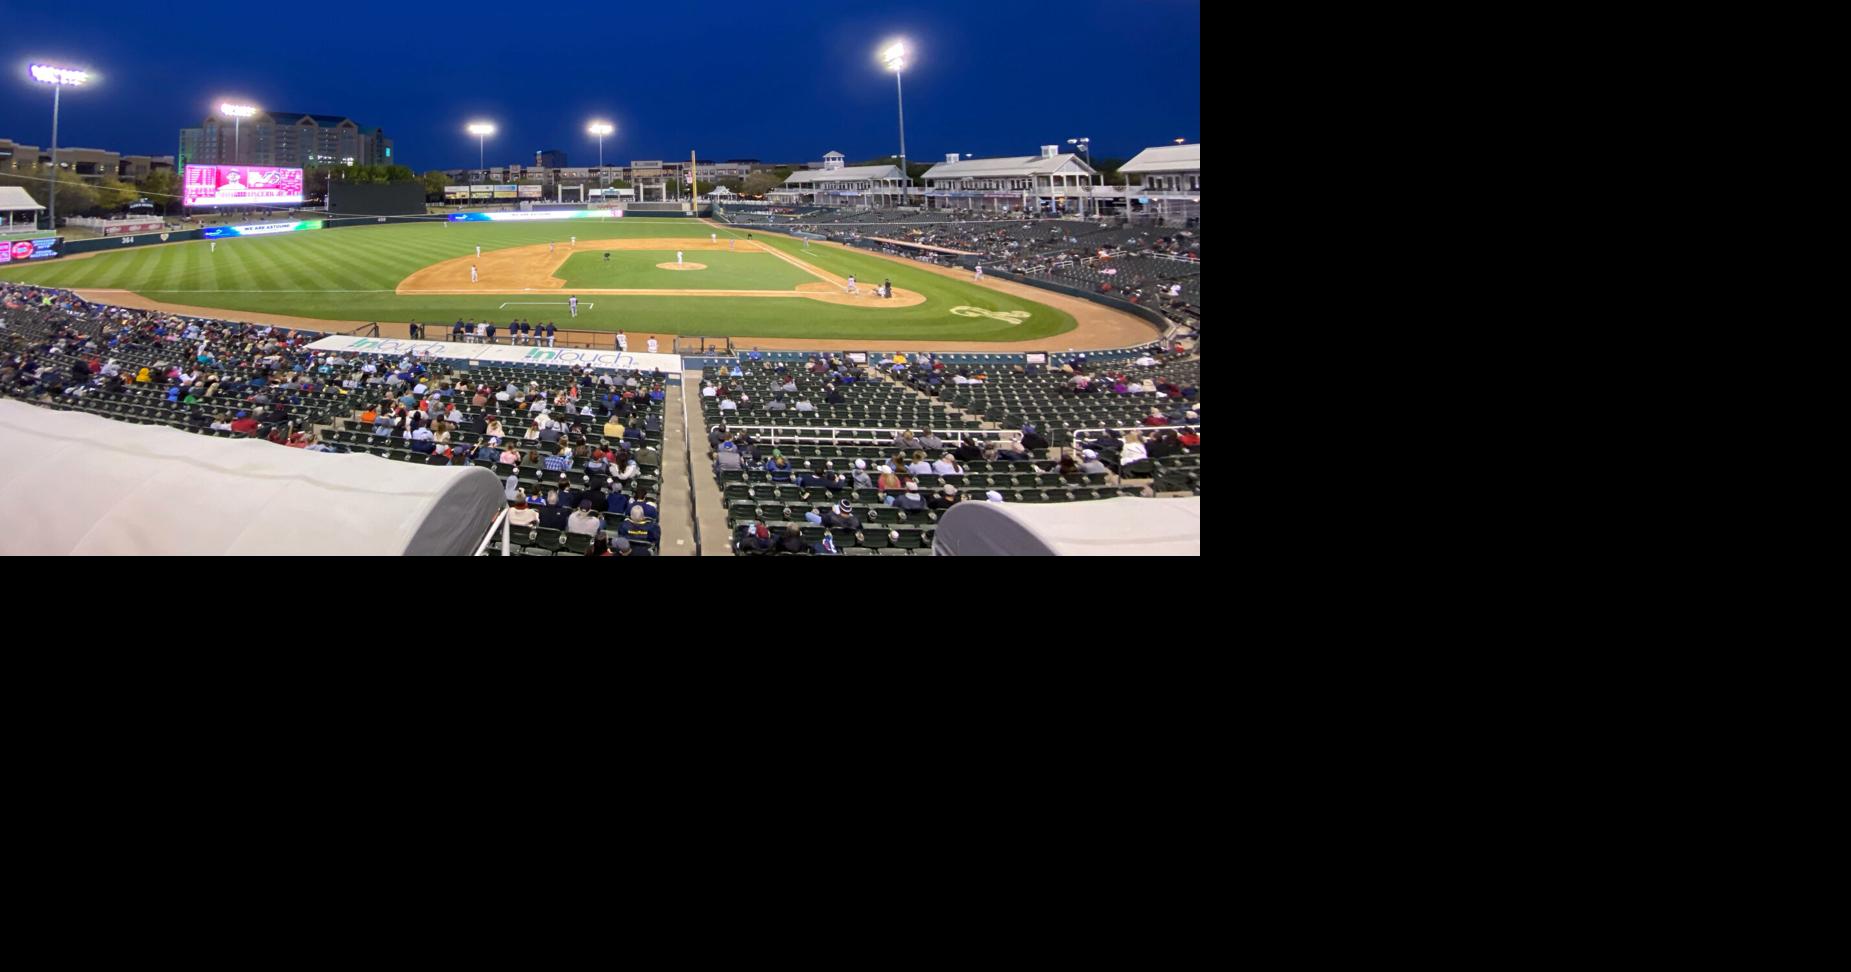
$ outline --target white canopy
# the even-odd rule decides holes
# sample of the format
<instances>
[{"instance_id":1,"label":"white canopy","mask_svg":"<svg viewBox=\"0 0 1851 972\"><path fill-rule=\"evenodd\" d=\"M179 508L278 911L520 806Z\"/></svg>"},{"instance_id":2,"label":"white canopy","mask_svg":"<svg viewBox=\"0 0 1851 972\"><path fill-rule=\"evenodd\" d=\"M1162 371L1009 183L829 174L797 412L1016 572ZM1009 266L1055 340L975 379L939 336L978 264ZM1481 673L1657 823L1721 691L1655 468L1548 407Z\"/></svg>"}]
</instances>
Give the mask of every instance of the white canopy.
<instances>
[{"instance_id":1,"label":"white canopy","mask_svg":"<svg viewBox=\"0 0 1851 972\"><path fill-rule=\"evenodd\" d=\"M8 526L0 532L0 555L471 555L506 504L495 474L479 467L429 467L385 460L370 455L311 453L264 442L197 435L166 427L133 425L79 412L57 411L0 399L0 506Z\"/></svg>"},{"instance_id":2,"label":"white canopy","mask_svg":"<svg viewBox=\"0 0 1851 972\"><path fill-rule=\"evenodd\" d=\"M1123 497L1094 501L1031 504L970 501L958 503L943 515L935 534L934 551L941 556L1025 555L1030 556L1195 556L1200 554L1200 497L1160 498Z\"/></svg>"},{"instance_id":3,"label":"white canopy","mask_svg":"<svg viewBox=\"0 0 1851 972\"><path fill-rule=\"evenodd\" d=\"M12 186L0 186L0 211L42 211L45 207L35 202L23 188Z\"/></svg>"}]
</instances>

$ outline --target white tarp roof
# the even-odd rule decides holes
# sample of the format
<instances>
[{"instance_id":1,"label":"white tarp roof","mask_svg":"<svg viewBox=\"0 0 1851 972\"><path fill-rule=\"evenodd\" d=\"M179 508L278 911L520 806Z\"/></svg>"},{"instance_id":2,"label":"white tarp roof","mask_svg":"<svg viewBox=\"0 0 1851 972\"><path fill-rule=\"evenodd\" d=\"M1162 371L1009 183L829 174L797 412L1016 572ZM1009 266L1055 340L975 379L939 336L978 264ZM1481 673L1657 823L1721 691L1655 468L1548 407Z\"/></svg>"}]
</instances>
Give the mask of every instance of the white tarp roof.
<instances>
[{"instance_id":1,"label":"white tarp roof","mask_svg":"<svg viewBox=\"0 0 1851 972\"><path fill-rule=\"evenodd\" d=\"M478 467L429 467L385 460L370 455L312 453L255 440L231 440L0 400L0 507L8 527L0 532L0 555L471 555L505 505L502 487L492 472Z\"/></svg>"},{"instance_id":2,"label":"white tarp roof","mask_svg":"<svg viewBox=\"0 0 1851 972\"><path fill-rule=\"evenodd\" d=\"M35 202L23 188L12 186L0 186L0 211L43 210L45 207Z\"/></svg>"},{"instance_id":3,"label":"white tarp roof","mask_svg":"<svg viewBox=\"0 0 1851 972\"><path fill-rule=\"evenodd\" d=\"M897 164L868 166L845 167L831 170L805 170L793 172L786 180L785 185L798 185L842 181L875 181L904 178Z\"/></svg>"},{"instance_id":4,"label":"white tarp roof","mask_svg":"<svg viewBox=\"0 0 1851 972\"><path fill-rule=\"evenodd\" d=\"M1200 498L1155 498L1121 497L1106 500L1030 504L969 501L958 503L943 515L936 531L934 549L940 555L969 556L1006 555L1049 556L1195 556L1200 554Z\"/></svg>"}]
</instances>

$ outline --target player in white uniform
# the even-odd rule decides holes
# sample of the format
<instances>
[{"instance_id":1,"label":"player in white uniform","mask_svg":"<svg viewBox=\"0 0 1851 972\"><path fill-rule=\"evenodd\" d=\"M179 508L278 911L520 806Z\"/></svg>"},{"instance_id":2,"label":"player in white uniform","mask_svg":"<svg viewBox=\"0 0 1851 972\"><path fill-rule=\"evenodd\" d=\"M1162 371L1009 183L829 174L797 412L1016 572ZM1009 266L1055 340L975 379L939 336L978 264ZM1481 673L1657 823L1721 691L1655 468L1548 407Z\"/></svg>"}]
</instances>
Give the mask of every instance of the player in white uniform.
<instances>
[{"instance_id":1,"label":"player in white uniform","mask_svg":"<svg viewBox=\"0 0 1851 972\"><path fill-rule=\"evenodd\" d=\"M556 242L549 242L549 255L552 255L555 251L556 246Z\"/></svg>"},{"instance_id":2,"label":"player in white uniform","mask_svg":"<svg viewBox=\"0 0 1851 972\"><path fill-rule=\"evenodd\" d=\"M717 233L712 233L714 234L710 234L710 241L717 244Z\"/></svg>"},{"instance_id":3,"label":"player in white uniform","mask_svg":"<svg viewBox=\"0 0 1851 972\"><path fill-rule=\"evenodd\" d=\"M576 236L570 236L570 243L572 247L576 247Z\"/></svg>"},{"instance_id":4,"label":"player in white uniform","mask_svg":"<svg viewBox=\"0 0 1851 972\"><path fill-rule=\"evenodd\" d=\"M209 253L215 253L217 241L214 240L209 243Z\"/></svg>"},{"instance_id":5,"label":"player in white uniform","mask_svg":"<svg viewBox=\"0 0 1851 972\"><path fill-rule=\"evenodd\" d=\"M578 310L578 298L572 295L569 299L569 309L571 317L576 318Z\"/></svg>"},{"instance_id":6,"label":"player in white uniform","mask_svg":"<svg viewBox=\"0 0 1851 972\"><path fill-rule=\"evenodd\" d=\"M975 267L975 280L981 281L983 277L983 270L980 264Z\"/></svg>"},{"instance_id":7,"label":"player in white uniform","mask_svg":"<svg viewBox=\"0 0 1851 972\"><path fill-rule=\"evenodd\" d=\"M621 329L617 332L616 339L617 345L619 350L627 353L627 348L628 342L627 335Z\"/></svg>"},{"instance_id":8,"label":"player in white uniform","mask_svg":"<svg viewBox=\"0 0 1851 972\"><path fill-rule=\"evenodd\" d=\"M657 353L658 349L658 341L653 335L647 339L647 347L648 353L653 354Z\"/></svg>"},{"instance_id":9,"label":"player in white uniform","mask_svg":"<svg viewBox=\"0 0 1851 972\"><path fill-rule=\"evenodd\" d=\"M479 259L481 255L481 248L478 243L475 248L477 258Z\"/></svg>"},{"instance_id":10,"label":"player in white uniform","mask_svg":"<svg viewBox=\"0 0 1851 972\"><path fill-rule=\"evenodd\" d=\"M476 283L479 279L477 266L472 264L471 269L471 282Z\"/></svg>"},{"instance_id":11,"label":"player in white uniform","mask_svg":"<svg viewBox=\"0 0 1851 972\"><path fill-rule=\"evenodd\" d=\"M683 251L677 251L677 260L676 262L678 267L683 264Z\"/></svg>"},{"instance_id":12,"label":"player in white uniform","mask_svg":"<svg viewBox=\"0 0 1851 972\"><path fill-rule=\"evenodd\" d=\"M858 291L856 279L852 274L847 279L847 293L854 294L858 294Z\"/></svg>"}]
</instances>

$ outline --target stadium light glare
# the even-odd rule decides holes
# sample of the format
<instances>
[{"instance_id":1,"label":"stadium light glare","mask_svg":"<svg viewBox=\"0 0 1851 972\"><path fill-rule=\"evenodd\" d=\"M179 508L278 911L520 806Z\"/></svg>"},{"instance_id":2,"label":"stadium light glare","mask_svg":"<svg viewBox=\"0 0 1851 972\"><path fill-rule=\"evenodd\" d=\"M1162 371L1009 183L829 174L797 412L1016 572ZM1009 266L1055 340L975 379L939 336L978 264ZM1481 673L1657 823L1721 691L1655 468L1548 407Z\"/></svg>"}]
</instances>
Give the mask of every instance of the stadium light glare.
<instances>
[{"instance_id":1,"label":"stadium light glare","mask_svg":"<svg viewBox=\"0 0 1851 972\"><path fill-rule=\"evenodd\" d=\"M57 229L56 207L58 175L60 168L58 160L58 126L62 88L66 86L81 87L93 80L93 74L87 70L67 68L44 64L32 64L28 66L29 76L36 82L50 85L54 93L53 125L52 130L51 161L53 172L48 201L48 228L55 233Z\"/></svg>"},{"instance_id":2,"label":"stadium light glare","mask_svg":"<svg viewBox=\"0 0 1851 972\"><path fill-rule=\"evenodd\" d=\"M241 151L241 118L254 116L259 110L253 106L236 104L229 102L222 102L218 105L220 113L234 117L234 150L232 164L242 164Z\"/></svg>"},{"instance_id":3,"label":"stadium light glare","mask_svg":"<svg viewBox=\"0 0 1851 972\"><path fill-rule=\"evenodd\" d=\"M902 76L907 65L908 45L902 40L895 40L883 49L879 55L886 67L895 73L900 137L900 169L902 176L902 206L909 200L910 176L908 169L904 135L904 105Z\"/></svg>"}]
</instances>

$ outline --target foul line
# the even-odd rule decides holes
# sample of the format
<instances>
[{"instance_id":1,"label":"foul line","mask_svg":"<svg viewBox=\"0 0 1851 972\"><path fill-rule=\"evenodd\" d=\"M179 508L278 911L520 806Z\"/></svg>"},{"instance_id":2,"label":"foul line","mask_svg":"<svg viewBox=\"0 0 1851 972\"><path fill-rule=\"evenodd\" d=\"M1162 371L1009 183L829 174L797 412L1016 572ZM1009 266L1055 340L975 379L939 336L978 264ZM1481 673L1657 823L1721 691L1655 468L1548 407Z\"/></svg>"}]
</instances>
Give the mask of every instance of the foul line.
<instances>
[{"instance_id":1,"label":"foul line","mask_svg":"<svg viewBox=\"0 0 1851 972\"><path fill-rule=\"evenodd\" d=\"M498 309L504 309L511 306L560 306L571 307L570 303L565 301L558 302L503 302ZM581 305L586 309L595 308L595 302L588 302Z\"/></svg>"}]
</instances>

